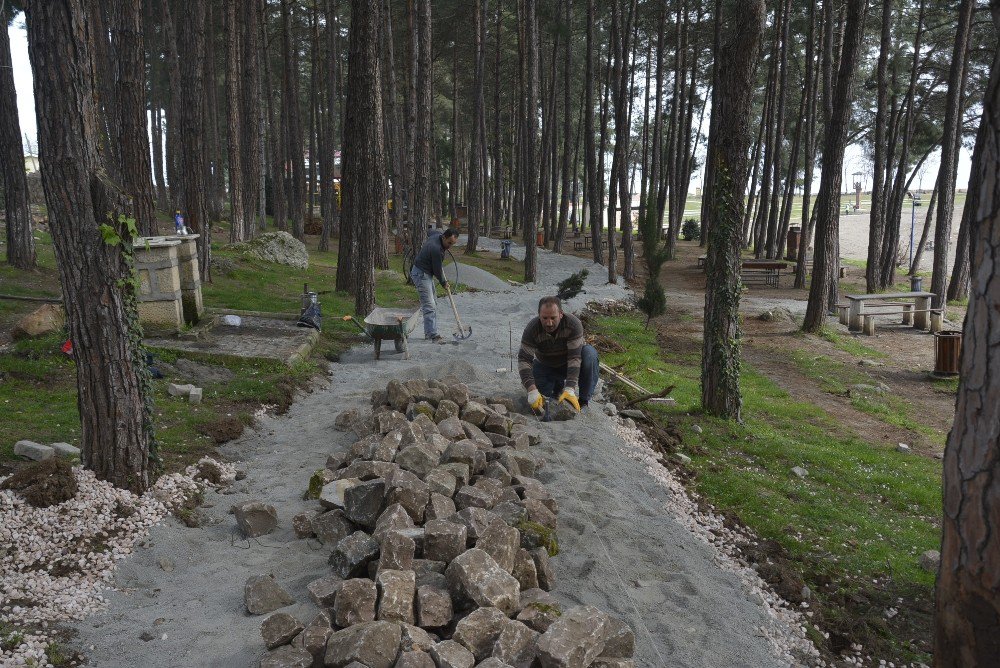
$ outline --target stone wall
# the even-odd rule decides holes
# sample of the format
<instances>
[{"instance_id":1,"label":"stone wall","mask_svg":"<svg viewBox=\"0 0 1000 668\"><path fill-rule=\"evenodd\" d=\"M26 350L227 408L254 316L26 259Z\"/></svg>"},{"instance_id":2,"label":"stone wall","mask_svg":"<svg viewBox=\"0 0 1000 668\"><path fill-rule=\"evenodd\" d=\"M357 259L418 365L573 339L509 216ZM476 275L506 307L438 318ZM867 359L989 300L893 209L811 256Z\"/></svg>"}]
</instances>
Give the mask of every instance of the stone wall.
<instances>
[{"instance_id":1,"label":"stone wall","mask_svg":"<svg viewBox=\"0 0 1000 668\"><path fill-rule=\"evenodd\" d=\"M182 242L161 238L138 239L134 249L135 265L140 284L138 307L140 321L146 333L167 333L179 331L184 323L181 296L181 282L178 263L178 248Z\"/></svg>"}]
</instances>

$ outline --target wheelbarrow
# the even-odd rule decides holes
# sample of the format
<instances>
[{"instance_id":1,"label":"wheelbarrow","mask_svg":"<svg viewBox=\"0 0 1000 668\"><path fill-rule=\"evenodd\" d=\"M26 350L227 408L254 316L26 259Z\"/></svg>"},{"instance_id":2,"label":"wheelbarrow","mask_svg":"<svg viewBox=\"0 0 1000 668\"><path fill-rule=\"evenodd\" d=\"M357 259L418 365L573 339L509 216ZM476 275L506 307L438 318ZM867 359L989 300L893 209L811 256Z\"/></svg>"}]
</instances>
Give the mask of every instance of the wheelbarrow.
<instances>
[{"instance_id":1,"label":"wheelbarrow","mask_svg":"<svg viewBox=\"0 0 1000 668\"><path fill-rule=\"evenodd\" d=\"M374 342L375 360L380 360L381 346L383 340L393 340L396 352L404 353L404 359L409 359L407 340L409 333L413 331L417 323L419 310L411 313L385 308L377 307L363 319L363 324L351 315L344 315L342 320L352 322L369 338Z\"/></svg>"}]
</instances>

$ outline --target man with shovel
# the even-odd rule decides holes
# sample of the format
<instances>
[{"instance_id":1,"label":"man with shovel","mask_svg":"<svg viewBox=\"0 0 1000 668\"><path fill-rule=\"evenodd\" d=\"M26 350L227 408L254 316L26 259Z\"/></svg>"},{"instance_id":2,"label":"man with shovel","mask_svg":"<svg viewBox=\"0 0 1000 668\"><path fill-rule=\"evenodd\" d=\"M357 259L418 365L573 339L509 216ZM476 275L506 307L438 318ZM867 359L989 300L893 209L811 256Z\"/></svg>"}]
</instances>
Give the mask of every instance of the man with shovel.
<instances>
[{"instance_id":1,"label":"man with shovel","mask_svg":"<svg viewBox=\"0 0 1000 668\"><path fill-rule=\"evenodd\" d=\"M596 349L584 342L584 330L581 322L575 315L563 313L560 298L553 296L541 298L538 307L538 316L532 319L524 329L518 356L518 367L522 383L528 394L528 403L536 413L542 412L545 404L545 397L556 398L561 402L565 401L578 412L589 403L599 378L599 359Z\"/></svg>"},{"instance_id":2,"label":"man with shovel","mask_svg":"<svg viewBox=\"0 0 1000 668\"><path fill-rule=\"evenodd\" d=\"M423 317L425 338L436 343L445 343L444 338L437 332L435 287L433 282L435 277L447 291L450 287L443 270L444 254L457 240L459 234L454 228L448 228L442 233L429 236L416 256L410 273L410 277L419 294Z\"/></svg>"}]
</instances>

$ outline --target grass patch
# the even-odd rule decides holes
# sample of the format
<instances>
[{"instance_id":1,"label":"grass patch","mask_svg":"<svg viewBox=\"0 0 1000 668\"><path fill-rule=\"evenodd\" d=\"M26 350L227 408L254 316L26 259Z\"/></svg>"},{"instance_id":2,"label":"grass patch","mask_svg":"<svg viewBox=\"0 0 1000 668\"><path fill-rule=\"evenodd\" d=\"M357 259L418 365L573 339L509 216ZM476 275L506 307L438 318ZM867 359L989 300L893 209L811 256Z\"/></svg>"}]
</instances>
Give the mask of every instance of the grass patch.
<instances>
[{"instance_id":1,"label":"grass patch","mask_svg":"<svg viewBox=\"0 0 1000 668\"><path fill-rule=\"evenodd\" d=\"M524 280L524 267L523 262L511 259L500 259L500 253L482 250L469 254L463 250L459 251L452 249L457 261L486 270L504 280L511 280L522 284ZM445 269L449 277L453 275L453 270Z\"/></svg>"},{"instance_id":2,"label":"grass patch","mask_svg":"<svg viewBox=\"0 0 1000 668\"><path fill-rule=\"evenodd\" d=\"M888 357L885 353L866 346L858 342L858 338L854 336L844 336L835 330L828 328L823 328L820 334L821 338L834 344L835 347L855 357L873 359L884 359Z\"/></svg>"},{"instance_id":3,"label":"grass patch","mask_svg":"<svg viewBox=\"0 0 1000 668\"><path fill-rule=\"evenodd\" d=\"M663 354L652 330L644 330L640 316L598 317L595 322L600 333L630 343L626 352L606 354L605 363L619 365L638 382L648 387L674 382L676 405L651 408L651 413L674 423L701 425L702 433L685 430L685 451L691 456L697 492L720 510L734 514L761 537L778 542L800 568L802 577L826 609L828 628L840 626L836 617L850 597L861 595L873 605L859 627L857 618L852 621L851 637L887 657L928 658L910 650L907 624L919 624L921 616L913 610L903 611L889 624L874 601L894 601L897 595L915 596L929 606L934 576L919 569L918 555L939 545L940 491L940 464L920 457L901 457L891 450L864 442L814 404L796 401L767 377L744 365L741 376L744 405L744 424L736 424L700 415L700 362L690 356L680 360ZM832 372L832 360L819 356L810 368L836 391L853 380ZM802 466L810 472L805 479L789 474L792 466Z\"/></svg>"}]
</instances>

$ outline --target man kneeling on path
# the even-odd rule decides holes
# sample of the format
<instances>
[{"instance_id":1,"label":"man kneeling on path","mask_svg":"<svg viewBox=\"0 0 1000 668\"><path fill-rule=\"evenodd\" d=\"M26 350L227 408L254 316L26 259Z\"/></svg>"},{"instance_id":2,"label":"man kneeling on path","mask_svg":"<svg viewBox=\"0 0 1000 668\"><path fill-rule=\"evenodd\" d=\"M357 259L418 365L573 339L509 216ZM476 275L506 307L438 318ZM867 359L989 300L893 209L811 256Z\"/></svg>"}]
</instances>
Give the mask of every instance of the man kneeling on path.
<instances>
[{"instance_id":1,"label":"man kneeling on path","mask_svg":"<svg viewBox=\"0 0 1000 668\"><path fill-rule=\"evenodd\" d=\"M436 278L446 290L450 287L443 271L444 253L457 241L458 233L454 228L448 228L442 233L429 236L417 255L410 273L410 278L417 289L420 298L424 323L425 338L436 343L443 343L445 339L437 332L436 317L436 301L434 279Z\"/></svg>"},{"instance_id":2,"label":"man kneeling on path","mask_svg":"<svg viewBox=\"0 0 1000 668\"><path fill-rule=\"evenodd\" d=\"M597 384L599 375L599 362L597 350L584 342L584 330L581 321L573 314L564 314L559 297L549 296L539 300L538 315L529 322L523 332L518 359L518 365L521 381L528 394L528 402L534 411L540 411L544 405L544 397L556 398L560 401L566 401L577 411L588 404Z\"/></svg>"}]
</instances>

